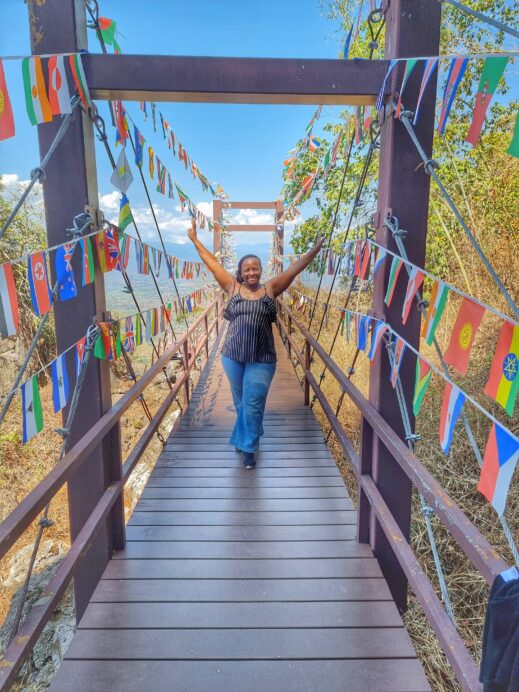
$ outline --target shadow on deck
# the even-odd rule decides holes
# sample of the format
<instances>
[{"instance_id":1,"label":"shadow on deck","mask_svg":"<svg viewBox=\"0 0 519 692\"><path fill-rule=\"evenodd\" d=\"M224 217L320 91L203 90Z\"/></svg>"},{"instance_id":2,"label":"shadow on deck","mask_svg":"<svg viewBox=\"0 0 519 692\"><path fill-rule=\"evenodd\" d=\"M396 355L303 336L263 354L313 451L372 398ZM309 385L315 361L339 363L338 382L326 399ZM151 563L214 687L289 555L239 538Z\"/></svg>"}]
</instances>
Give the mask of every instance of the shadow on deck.
<instances>
[{"instance_id":1,"label":"shadow on deck","mask_svg":"<svg viewBox=\"0 0 519 692\"><path fill-rule=\"evenodd\" d=\"M219 360L219 345L215 346L183 419L170 437L128 524L126 549L114 555L94 593L51 689L55 691L125 690L241 692L265 690L304 691L327 690L426 690L430 688L370 546L356 543L356 512L313 414L303 403L303 394L286 352L276 335L279 361L267 405L257 469L243 470L240 457L227 442L234 415L229 387Z\"/></svg>"}]
</instances>

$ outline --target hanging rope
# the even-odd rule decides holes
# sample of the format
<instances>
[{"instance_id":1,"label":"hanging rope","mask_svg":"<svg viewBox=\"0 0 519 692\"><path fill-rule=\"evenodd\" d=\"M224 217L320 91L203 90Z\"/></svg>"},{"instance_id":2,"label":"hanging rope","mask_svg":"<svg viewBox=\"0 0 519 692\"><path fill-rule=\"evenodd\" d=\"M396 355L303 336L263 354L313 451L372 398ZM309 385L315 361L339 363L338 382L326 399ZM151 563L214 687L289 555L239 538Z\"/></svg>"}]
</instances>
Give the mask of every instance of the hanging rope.
<instances>
[{"instance_id":1,"label":"hanging rope","mask_svg":"<svg viewBox=\"0 0 519 692\"><path fill-rule=\"evenodd\" d=\"M35 184L44 178L44 171L54 152L65 135L75 115L74 111L80 103L80 98L74 95L71 99L71 112L65 115L58 131L46 154L37 167L32 170L30 175L31 179L12 211L0 230L0 239L2 238L20 210Z\"/></svg>"}]
</instances>

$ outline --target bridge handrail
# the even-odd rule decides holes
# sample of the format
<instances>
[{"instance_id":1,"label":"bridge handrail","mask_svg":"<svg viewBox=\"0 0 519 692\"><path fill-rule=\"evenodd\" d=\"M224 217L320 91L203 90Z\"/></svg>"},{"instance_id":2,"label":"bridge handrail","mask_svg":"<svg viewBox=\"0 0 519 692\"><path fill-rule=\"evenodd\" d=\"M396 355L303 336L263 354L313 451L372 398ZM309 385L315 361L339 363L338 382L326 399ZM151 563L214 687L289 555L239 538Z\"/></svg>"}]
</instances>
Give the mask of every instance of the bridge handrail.
<instances>
[{"instance_id":1,"label":"bridge handrail","mask_svg":"<svg viewBox=\"0 0 519 692\"><path fill-rule=\"evenodd\" d=\"M204 349L207 357L209 338L214 329L218 333L222 318L221 303L223 298L219 293L211 304L182 337L173 344L126 393L99 420L67 453L63 459L24 499L0 525L0 560L90 453L113 428L127 409L137 399L175 354L184 350L184 369L122 466L122 479L111 483L106 489L38 600L22 624L0 660L0 690L8 689L50 617L101 526L123 491L125 484L181 388L187 386L190 372L197 358ZM203 323L205 331L189 354L189 342ZM215 309L215 317L210 323L208 317Z\"/></svg>"},{"instance_id":2,"label":"bridge handrail","mask_svg":"<svg viewBox=\"0 0 519 692\"><path fill-rule=\"evenodd\" d=\"M286 339L289 355L294 354L303 370L304 380L305 404L309 405L309 392L311 388L320 404L346 457L350 460L359 485L359 507L362 494L368 504L369 511L373 511L433 630L463 689L470 690L481 689L477 667L414 553L408 540L399 527L371 475L362 473L359 456L311 370L311 357L312 351L319 357L345 393L360 411L364 422L391 454L409 479L433 508L435 513L477 570L489 584L508 566L495 550L416 456L398 436L371 403L364 396L318 342L298 320L286 304L279 300L278 325L281 335ZM291 332L294 326L304 338L304 348L293 339Z\"/></svg>"}]
</instances>

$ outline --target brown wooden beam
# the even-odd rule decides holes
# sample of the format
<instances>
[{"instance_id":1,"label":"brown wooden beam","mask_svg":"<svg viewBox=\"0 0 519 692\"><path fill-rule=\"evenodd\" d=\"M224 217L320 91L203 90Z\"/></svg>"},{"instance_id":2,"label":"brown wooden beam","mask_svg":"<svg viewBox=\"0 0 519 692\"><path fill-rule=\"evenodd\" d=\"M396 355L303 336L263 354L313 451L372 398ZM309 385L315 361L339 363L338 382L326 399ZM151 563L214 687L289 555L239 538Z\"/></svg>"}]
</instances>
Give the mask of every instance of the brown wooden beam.
<instances>
[{"instance_id":1,"label":"brown wooden beam","mask_svg":"<svg viewBox=\"0 0 519 692\"><path fill-rule=\"evenodd\" d=\"M304 59L245 58L213 57L85 54L83 58L87 82L94 99L111 100L115 99L180 102L243 103L252 104L283 104L370 105L374 104L384 78L387 61Z\"/></svg>"},{"instance_id":2,"label":"brown wooden beam","mask_svg":"<svg viewBox=\"0 0 519 692\"><path fill-rule=\"evenodd\" d=\"M276 225L274 224L225 224L225 231L255 231L276 232Z\"/></svg>"}]
</instances>

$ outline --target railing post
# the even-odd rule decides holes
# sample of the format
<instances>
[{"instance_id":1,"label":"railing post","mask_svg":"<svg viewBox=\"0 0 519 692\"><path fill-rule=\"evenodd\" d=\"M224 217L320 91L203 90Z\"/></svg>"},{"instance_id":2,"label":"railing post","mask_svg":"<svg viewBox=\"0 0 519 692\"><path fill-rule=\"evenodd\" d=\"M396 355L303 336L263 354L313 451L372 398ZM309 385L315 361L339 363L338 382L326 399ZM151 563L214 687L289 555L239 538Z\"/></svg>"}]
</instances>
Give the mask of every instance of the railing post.
<instances>
[{"instance_id":1,"label":"railing post","mask_svg":"<svg viewBox=\"0 0 519 692\"><path fill-rule=\"evenodd\" d=\"M311 365L311 350L309 341L305 339L305 370L304 393L304 405L308 406L310 402L310 386L309 381L306 374L310 369Z\"/></svg>"},{"instance_id":2,"label":"railing post","mask_svg":"<svg viewBox=\"0 0 519 692\"><path fill-rule=\"evenodd\" d=\"M287 324L288 335L291 336L292 334L292 320L291 316L288 316L288 326ZM287 344L289 359L291 359L291 345L290 340L287 340Z\"/></svg>"},{"instance_id":3,"label":"railing post","mask_svg":"<svg viewBox=\"0 0 519 692\"><path fill-rule=\"evenodd\" d=\"M219 294L218 296L215 305L215 319L216 317L215 330L216 335L218 338L219 332L219 312L221 296Z\"/></svg>"},{"instance_id":4,"label":"railing post","mask_svg":"<svg viewBox=\"0 0 519 692\"><path fill-rule=\"evenodd\" d=\"M184 352L184 371L186 374L186 380L184 383L184 391L186 399L186 407L189 403L189 344L187 339L186 339L183 346Z\"/></svg>"},{"instance_id":5,"label":"railing post","mask_svg":"<svg viewBox=\"0 0 519 692\"><path fill-rule=\"evenodd\" d=\"M372 471L373 429L363 416L361 424L361 440L359 457L360 465L358 482L357 539L359 543L370 543L370 523L372 514L369 501L361 486L361 479L362 475L371 475Z\"/></svg>"},{"instance_id":6,"label":"railing post","mask_svg":"<svg viewBox=\"0 0 519 692\"><path fill-rule=\"evenodd\" d=\"M423 167L421 159L399 118L387 117L381 127L379 173L378 204L375 221L377 242L399 254L395 241L385 223L389 216L397 217L400 228L408 231L406 246L410 261L419 266L424 267L425 257L430 179ZM425 55L438 55L440 32L441 3L432 3L428 0L391 0L386 16L385 58L404 58ZM408 539L410 534L412 486L408 478L388 451L374 437L371 450L367 444L365 454L372 456L372 475L378 489L404 536ZM420 317L418 311L412 310L406 324L402 325L401 308L407 285L403 279L397 284L395 296L390 306L386 306L384 300L389 273L390 262L386 262L384 269L376 274L373 295L374 314L381 317L415 348L419 346ZM389 360L385 349L380 347L371 367L369 400L398 435L404 440L405 434L395 392L389 381ZM407 580L395 554L378 521L373 521L370 541L398 608L403 612L407 606ZM420 118L416 127L417 135L428 157L432 155L436 78L434 74L421 102ZM409 355L403 360L400 375L406 402L410 403L413 397L415 373L415 359ZM414 71L407 82L405 94L405 106L417 104L422 73ZM404 69L404 60L395 70L390 80L392 85L400 84ZM414 427L414 418L410 409L411 422Z\"/></svg>"},{"instance_id":7,"label":"railing post","mask_svg":"<svg viewBox=\"0 0 519 692\"><path fill-rule=\"evenodd\" d=\"M206 358L208 361L209 357L209 332L208 319L208 315L206 314L204 318L205 332L205 346Z\"/></svg>"},{"instance_id":8,"label":"railing post","mask_svg":"<svg viewBox=\"0 0 519 692\"><path fill-rule=\"evenodd\" d=\"M73 217L89 209L92 217L99 206L94 137L92 121L78 108L66 136L54 153L46 168L43 186L48 246L55 245L68 239L65 229L72 227ZM68 482L68 502L71 541L77 537L112 479L119 478L121 461L118 424L107 439L99 440L99 445L71 476ZM77 0L43 1L29 0L28 7L31 36L31 50L33 54L49 54L77 52L88 47L85 5ZM87 550L86 556L74 574L74 595L77 621L81 617L115 547L120 547L124 542L124 533L121 526L122 499L105 522ZM102 314L105 310L104 276L96 261L95 282L82 288L74 300L54 303L54 314L57 349L61 353L85 335L93 315ZM68 441L69 448L85 435L111 406L111 382L108 362L93 357L89 365L88 386L83 389ZM57 118L53 121L38 126L38 137L41 157L46 154L62 120ZM76 380L75 369L70 358L67 371L71 390ZM77 276L81 266L81 253L76 252L71 261ZM67 406L63 412L65 420L69 410Z\"/></svg>"}]
</instances>

